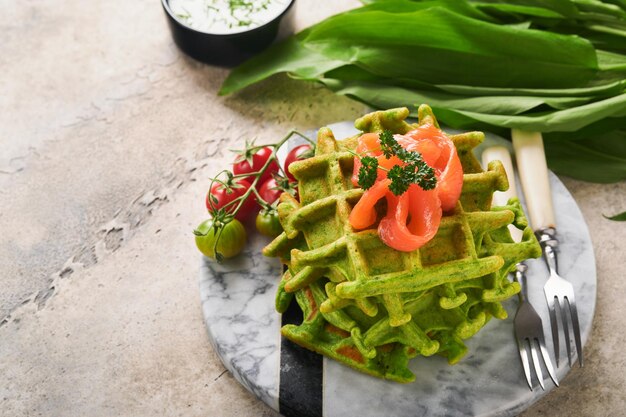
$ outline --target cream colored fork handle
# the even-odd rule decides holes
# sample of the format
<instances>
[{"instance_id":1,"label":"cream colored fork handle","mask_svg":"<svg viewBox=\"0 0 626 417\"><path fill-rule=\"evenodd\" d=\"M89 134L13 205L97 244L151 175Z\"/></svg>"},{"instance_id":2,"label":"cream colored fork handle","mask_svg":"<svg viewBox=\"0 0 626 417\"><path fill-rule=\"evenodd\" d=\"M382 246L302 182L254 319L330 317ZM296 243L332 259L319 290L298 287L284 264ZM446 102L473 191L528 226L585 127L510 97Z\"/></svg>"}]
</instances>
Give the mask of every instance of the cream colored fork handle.
<instances>
[{"instance_id":1,"label":"cream colored fork handle","mask_svg":"<svg viewBox=\"0 0 626 417\"><path fill-rule=\"evenodd\" d=\"M546 160L541 132L532 132L512 129L512 139L516 157L518 171L526 202L532 227L535 231L550 227L554 228L556 226Z\"/></svg>"},{"instance_id":2,"label":"cream colored fork handle","mask_svg":"<svg viewBox=\"0 0 626 417\"><path fill-rule=\"evenodd\" d=\"M509 199L513 197L518 198L515 179L514 170L509 150L505 147L500 145L490 147L484 150L482 154L482 158L483 166L486 168L489 162L495 160L499 160L502 164L506 172L508 178L509 186L508 190L504 191L496 191L493 196L493 205L497 205L499 206L506 205ZM510 224L509 229L512 237L515 242L520 242L522 239L522 231Z\"/></svg>"}]
</instances>

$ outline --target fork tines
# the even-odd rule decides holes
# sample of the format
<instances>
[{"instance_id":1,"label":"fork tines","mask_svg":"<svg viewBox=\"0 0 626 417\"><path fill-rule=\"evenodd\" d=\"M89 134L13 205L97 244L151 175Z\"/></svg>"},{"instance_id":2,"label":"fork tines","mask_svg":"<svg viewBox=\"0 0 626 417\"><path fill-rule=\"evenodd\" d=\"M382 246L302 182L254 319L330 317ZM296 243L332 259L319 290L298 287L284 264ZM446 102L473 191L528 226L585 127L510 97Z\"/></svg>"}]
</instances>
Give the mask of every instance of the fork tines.
<instances>
[{"instance_id":1,"label":"fork tines","mask_svg":"<svg viewBox=\"0 0 626 417\"><path fill-rule=\"evenodd\" d=\"M560 316L565 339L569 365L572 366L572 353L567 314L569 312L573 331L578 359L580 366L583 367L583 354L579 323L577 310L573 287L571 283L561 277L558 273L558 265L556 255L556 249L558 242L555 237L555 228L547 228L538 232L539 241L544 251L544 256L550 272L550 276L544 287L544 291L550 315L551 328L552 332L556 363L558 368L560 354L559 333L556 309L557 304Z\"/></svg>"},{"instance_id":2,"label":"fork tines","mask_svg":"<svg viewBox=\"0 0 626 417\"><path fill-rule=\"evenodd\" d=\"M530 389L533 390L530 362L528 355L528 349L530 349L530 354L535 372L540 385L545 390L543 379L544 379L538 352L540 352L544 365L555 385L559 385L545 344L545 340L543 330L543 324L541 318L532 305L528 302L527 293L525 272L527 268L525 264L518 264L514 277L521 287L521 291L519 294L520 303L514 321L514 329L519 353L527 383Z\"/></svg>"},{"instance_id":3,"label":"fork tines","mask_svg":"<svg viewBox=\"0 0 626 417\"><path fill-rule=\"evenodd\" d=\"M544 365L550 377L556 386L559 386L547 349L545 345L545 341L542 337L531 340L527 338L521 341L518 341L518 346L520 357L522 362L527 383L530 389L533 390L533 386L529 360L528 359L528 348L530 348L534 369L541 388L545 390L543 373L541 368L541 364L539 360L539 356L537 352L537 347L539 347Z\"/></svg>"},{"instance_id":4,"label":"fork tines","mask_svg":"<svg viewBox=\"0 0 626 417\"><path fill-rule=\"evenodd\" d=\"M541 387L545 391L544 378L539 358L538 349L541 354L542 361L550 377L557 387L559 384L546 347L542 329L538 334L537 331L542 324L540 318L532 306L524 300L520 306L519 311L515 320L516 336L520 358L522 362L524 372L529 388L533 390L530 362L528 355L529 348L534 370ZM532 323L538 323L538 327L533 325L529 327L527 325Z\"/></svg>"},{"instance_id":5,"label":"fork tines","mask_svg":"<svg viewBox=\"0 0 626 417\"><path fill-rule=\"evenodd\" d=\"M557 305L562 324L568 358L568 363L571 368L572 364L572 354L567 314L569 311L574 336L579 365L583 367L583 354L577 310L574 296L573 289L570 283L558 277L562 281L557 281L561 287L560 294L567 293L559 298L555 289L554 289L546 283L545 291L550 317L551 326L555 355L556 365L559 366L560 350L559 335L557 313Z\"/></svg>"}]
</instances>

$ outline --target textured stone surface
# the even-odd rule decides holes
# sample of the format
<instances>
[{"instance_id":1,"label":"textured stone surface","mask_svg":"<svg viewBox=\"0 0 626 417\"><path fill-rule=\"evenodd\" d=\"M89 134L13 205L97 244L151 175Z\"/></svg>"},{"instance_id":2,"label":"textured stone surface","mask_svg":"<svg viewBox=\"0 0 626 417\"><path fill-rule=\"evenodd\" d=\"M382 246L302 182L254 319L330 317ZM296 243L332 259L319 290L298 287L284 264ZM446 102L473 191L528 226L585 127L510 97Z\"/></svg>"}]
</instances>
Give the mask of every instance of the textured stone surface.
<instances>
[{"instance_id":1,"label":"textured stone surface","mask_svg":"<svg viewBox=\"0 0 626 417\"><path fill-rule=\"evenodd\" d=\"M199 264L189 231L206 215L201 204L207 185L205 179L232 159L226 150L240 146L247 137L269 142L293 127L307 129L361 115L363 106L309 85L278 77L230 98L218 98L215 93L228 71L198 63L181 55L173 45L158 1L111 0L102 2L27 0L0 4L0 92L0 324L0 415L229 415L254 416L275 414L240 387L223 367L210 347L203 324L197 282ZM566 180L590 226L598 263L598 306L590 342L586 348L587 367L574 370L557 389L523 415L619 415L626 405L620 388L626 381L620 336L626 332L623 275L626 224L606 221L602 216L626 209L626 184L596 185ZM299 0L298 21L301 28L334 12L359 4L353 0L333 4Z\"/></svg>"}]
</instances>

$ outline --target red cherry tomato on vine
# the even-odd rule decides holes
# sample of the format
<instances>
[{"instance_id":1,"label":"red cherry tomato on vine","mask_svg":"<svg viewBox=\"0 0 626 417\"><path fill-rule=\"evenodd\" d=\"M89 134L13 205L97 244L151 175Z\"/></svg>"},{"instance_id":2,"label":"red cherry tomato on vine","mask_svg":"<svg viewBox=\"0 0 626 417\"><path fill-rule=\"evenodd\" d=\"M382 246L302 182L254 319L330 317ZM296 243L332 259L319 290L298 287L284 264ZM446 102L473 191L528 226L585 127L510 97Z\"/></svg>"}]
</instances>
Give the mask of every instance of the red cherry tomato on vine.
<instances>
[{"instance_id":1,"label":"red cherry tomato on vine","mask_svg":"<svg viewBox=\"0 0 626 417\"><path fill-rule=\"evenodd\" d=\"M284 166L284 170L288 178L292 181L296 181L295 177L291 174L289 170L289 166L294 162L300 160L307 159L301 156L312 149L311 145L304 144L296 147L291 150L288 154L285 160Z\"/></svg>"},{"instance_id":2,"label":"red cherry tomato on vine","mask_svg":"<svg viewBox=\"0 0 626 417\"><path fill-rule=\"evenodd\" d=\"M280 196L282 194L283 190L279 188L279 185L275 178L271 178L264 182L263 182L259 189L259 194L264 201L270 205L276 201Z\"/></svg>"},{"instance_id":3,"label":"red cherry tomato on vine","mask_svg":"<svg viewBox=\"0 0 626 417\"><path fill-rule=\"evenodd\" d=\"M206 204L207 208L210 213L214 211L222 208L235 199L245 194L250 187L250 183L247 181L242 179L237 181L232 187L227 187L218 182L214 182L206 198ZM240 209L235 215L236 218L243 221L256 211L256 201L251 193L246 199ZM226 208L227 212L232 213L239 203L234 203ZM213 207L211 205L210 198L212 198Z\"/></svg>"},{"instance_id":4,"label":"red cherry tomato on vine","mask_svg":"<svg viewBox=\"0 0 626 417\"><path fill-rule=\"evenodd\" d=\"M272 149L269 147L263 147L251 155L251 163L241 154L235 161L233 165L233 172L235 175L246 174L254 174L261 170L272 154ZM268 165L264 172L260 176L259 180L257 183L257 189L265 181L271 178L273 174L277 173L279 169L277 162L273 159ZM252 175L243 178L251 184L252 184L257 175Z\"/></svg>"}]
</instances>

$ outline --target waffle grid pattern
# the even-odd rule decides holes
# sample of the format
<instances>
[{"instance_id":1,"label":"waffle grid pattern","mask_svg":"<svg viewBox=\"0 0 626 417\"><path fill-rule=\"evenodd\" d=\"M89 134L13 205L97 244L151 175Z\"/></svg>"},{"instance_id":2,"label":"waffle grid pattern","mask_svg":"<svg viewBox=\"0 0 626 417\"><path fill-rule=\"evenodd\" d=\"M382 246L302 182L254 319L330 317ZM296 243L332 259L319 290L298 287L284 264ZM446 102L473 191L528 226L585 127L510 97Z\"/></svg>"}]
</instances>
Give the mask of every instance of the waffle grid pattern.
<instances>
[{"instance_id":1,"label":"waffle grid pattern","mask_svg":"<svg viewBox=\"0 0 626 417\"><path fill-rule=\"evenodd\" d=\"M369 374L401 382L410 382L416 377L407 369L408 360L416 355L429 356L437 353L447 357L450 364L459 361L467 349L462 340L471 337L492 317L504 319L507 315L500 302L518 292L520 286L507 280L508 271L523 259L539 256L540 250L517 201L491 211L492 192L509 187L501 164L494 162L484 172L471 151L484 137L478 132L452 136L465 172L461 199L454 210L443 217L438 233L425 247L413 252L397 252L381 242L375 229L354 231L347 218L363 192L351 183L356 136L338 142L328 128L319 131L316 155L312 158L292 164L291 171L299 182L300 202L284 193L278 208L284 232L264 249L266 256L280 256L287 268L280 283L276 303L278 311L283 312L294 297L303 311L303 324L283 326L282 334L297 343ZM405 122L409 109L394 109L366 115L355 123L362 132L379 132L388 128L395 133L405 133L416 127ZM505 227L512 223L525 230L522 242L514 243ZM418 122L438 125L429 107L420 106Z\"/></svg>"}]
</instances>

